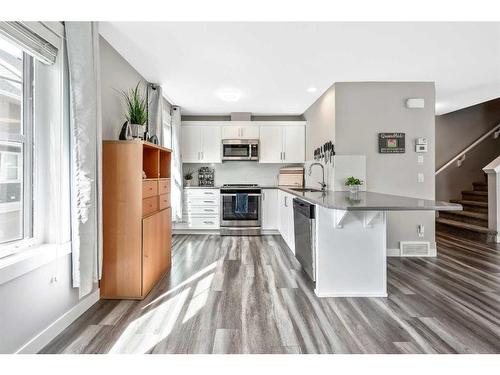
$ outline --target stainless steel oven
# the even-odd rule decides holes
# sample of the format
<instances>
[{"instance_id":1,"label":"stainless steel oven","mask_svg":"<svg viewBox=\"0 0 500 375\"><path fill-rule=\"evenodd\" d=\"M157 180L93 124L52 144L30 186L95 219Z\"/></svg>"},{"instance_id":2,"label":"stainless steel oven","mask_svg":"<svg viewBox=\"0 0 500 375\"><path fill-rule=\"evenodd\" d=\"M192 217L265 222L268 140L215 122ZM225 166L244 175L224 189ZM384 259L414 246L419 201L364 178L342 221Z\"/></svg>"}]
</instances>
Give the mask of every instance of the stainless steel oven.
<instances>
[{"instance_id":1,"label":"stainless steel oven","mask_svg":"<svg viewBox=\"0 0 500 375\"><path fill-rule=\"evenodd\" d=\"M220 202L221 206L220 213L220 231L221 235L261 235L261 189L256 185L223 185L221 189L221 197ZM237 209L237 194L245 194L247 197L247 203L245 212L239 212Z\"/></svg>"},{"instance_id":2,"label":"stainless steel oven","mask_svg":"<svg viewBox=\"0 0 500 375\"><path fill-rule=\"evenodd\" d=\"M259 161L259 140L253 139L226 139L222 141L222 161Z\"/></svg>"}]
</instances>

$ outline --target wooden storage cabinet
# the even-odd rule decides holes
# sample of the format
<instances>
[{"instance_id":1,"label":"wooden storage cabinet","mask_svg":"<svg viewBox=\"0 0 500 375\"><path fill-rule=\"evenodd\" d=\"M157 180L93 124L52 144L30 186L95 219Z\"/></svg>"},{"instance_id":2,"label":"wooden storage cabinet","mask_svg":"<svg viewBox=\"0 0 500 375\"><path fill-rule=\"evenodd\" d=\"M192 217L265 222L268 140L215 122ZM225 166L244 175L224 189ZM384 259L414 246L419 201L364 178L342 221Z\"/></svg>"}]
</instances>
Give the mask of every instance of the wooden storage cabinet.
<instances>
[{"instance_id":1,"label":"wooden storage cabinet","mask_svg":"<svg viewBox=\"0 0 500 375\"><path fill-rule=\"evenodd\" d=\"M103 274L100 282L101 298L108 299L143 299L164 274L168 272L171 266L171 243L172 231L170 199L171 150L141 141L104 141L103 147ZM147 175L143 179L143 172Z\"/></svg>"}]
</instances>

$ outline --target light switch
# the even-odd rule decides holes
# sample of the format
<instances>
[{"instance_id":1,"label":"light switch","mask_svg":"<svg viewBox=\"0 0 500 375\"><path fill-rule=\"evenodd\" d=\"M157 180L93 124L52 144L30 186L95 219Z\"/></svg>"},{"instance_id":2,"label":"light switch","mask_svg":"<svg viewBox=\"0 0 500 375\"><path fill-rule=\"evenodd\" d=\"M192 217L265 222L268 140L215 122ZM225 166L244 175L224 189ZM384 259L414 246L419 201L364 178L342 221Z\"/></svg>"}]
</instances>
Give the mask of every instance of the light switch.
<instances>
[{"instance_id":1,"label":"light switch","mask_svg":"<svg viewBox=\"0 0 500 375\"><path fill-rule=\"evenodd\" d=\"M417 176L417 182L419 183L423 183L424 181L424 174L422 173L418 173Z\"/></svg>"},{"instance_id":2,"label":"light switch","mask_svg":"<svg viewBox=\"0 0 500 375\"><path fill-rule=\"evenodd\" d=\"M424 156L422 155L418 155L417 159L417 163L419 164L423 164L424 162Z\"/></svg>"}]
</instances>

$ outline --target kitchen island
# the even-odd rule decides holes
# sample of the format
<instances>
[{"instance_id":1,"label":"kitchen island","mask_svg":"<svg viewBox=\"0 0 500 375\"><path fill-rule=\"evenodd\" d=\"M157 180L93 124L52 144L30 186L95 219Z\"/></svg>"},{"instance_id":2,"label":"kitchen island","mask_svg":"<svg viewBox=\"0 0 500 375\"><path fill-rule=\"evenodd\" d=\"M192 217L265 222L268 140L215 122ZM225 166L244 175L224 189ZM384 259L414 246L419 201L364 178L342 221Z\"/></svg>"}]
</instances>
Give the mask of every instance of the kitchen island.
<instances>
[{"instance_id":1,"label":"kitchen island","mask_svg":"<svg viewBox=\"0 0 500 375\"><path fill-rule=\"evenodd\" d=\"M316 283L315 292L319 297L387 297L387 289L386 272L387 268L386 255L386 211L450 211L463 209L458 204L369 192L361 192L354 194L342 191L299 191L295 189L279 187L283 190L315 206L315 274Z\"/></svg>"}]
</instances>

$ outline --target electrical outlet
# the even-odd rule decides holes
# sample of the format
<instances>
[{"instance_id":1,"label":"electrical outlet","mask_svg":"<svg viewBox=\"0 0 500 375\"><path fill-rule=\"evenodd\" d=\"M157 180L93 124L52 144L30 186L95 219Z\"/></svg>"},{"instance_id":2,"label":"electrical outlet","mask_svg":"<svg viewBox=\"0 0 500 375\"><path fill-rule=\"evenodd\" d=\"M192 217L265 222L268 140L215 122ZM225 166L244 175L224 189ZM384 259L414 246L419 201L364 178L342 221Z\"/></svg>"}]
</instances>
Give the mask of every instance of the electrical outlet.
<instances>
[{"instance_id":1,"label":"electrical outlet","mask_svg":"<svg viewBox=\"0 0 500 375\"><path fill-rule=\"evenodd\" d=\"M419 183L423 183L424 181L424 174L422 173L418 173L417 176L417 182Z\"/></svg>"},{"instance_id":2,"label":"electrical outlet","mask_svg":"<svg viewBox=\"0 0 500 375\"><path fill-rule=\"evenodd\" d=\"M423 164L424 162L424 156L422 155L418 155L417 159L417 163L419 164Z\"/></svg>"}]
</instances>

